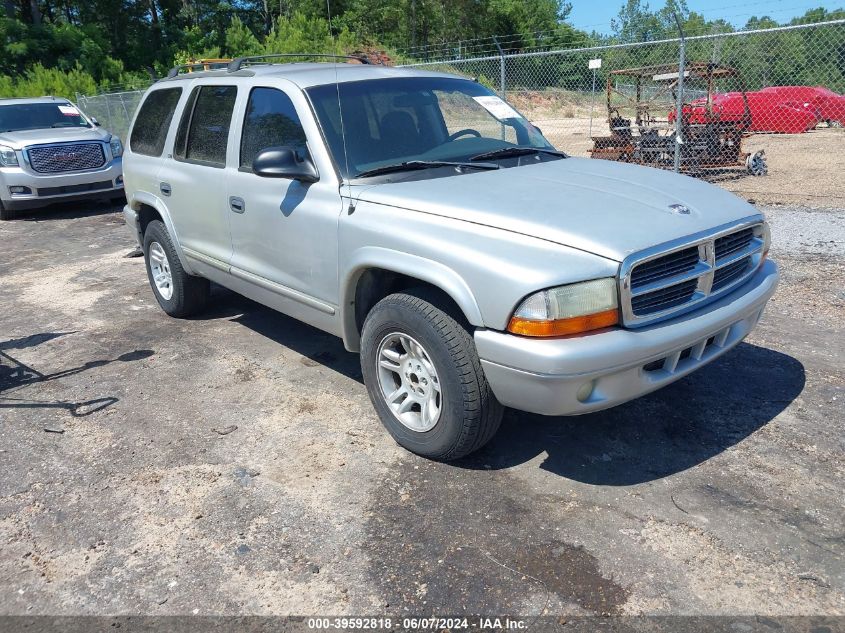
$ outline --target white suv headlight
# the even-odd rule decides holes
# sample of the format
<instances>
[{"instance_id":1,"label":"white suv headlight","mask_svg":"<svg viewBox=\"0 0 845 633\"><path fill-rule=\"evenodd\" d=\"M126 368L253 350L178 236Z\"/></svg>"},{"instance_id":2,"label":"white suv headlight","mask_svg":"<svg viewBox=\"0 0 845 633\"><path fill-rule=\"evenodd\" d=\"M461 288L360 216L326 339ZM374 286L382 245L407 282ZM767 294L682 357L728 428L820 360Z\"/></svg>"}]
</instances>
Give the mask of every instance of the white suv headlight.
<instances>
[{"instance_id":1,"label":"white suv headlight","mask_svg":"<svg viewBox=\"0 0 845 633\"><path fill-rule=\"evenodd\" d=\"M0 145L0 165L7 167L11 167L19 165L16 153L14 149L6 146Z\"/></svg>"},{"instance_id":2,"label":"white suv headlight","mask_svg":"<svg viewBox=\"0 0 845 633\"><path fill-rule=\"evenodd\" d=\"M615 325L619 321L617 291L617 283L615 278L604 278L552 288L531 295L524 299L512 316L507 330L518 335L537 337L548 337L572 335Z\"/></svg>"},{"instance_id":3,"label":"white suv headlight","mask_svg":"<svg viewBox=\"0 0 845 633\"><path fill-rule=\"evenodd\" d=\"M122 156L123 150L122 144L119 138L113 136L110 141L111 152L114 159L115 158Z\"/></svg>"}]
</instances>

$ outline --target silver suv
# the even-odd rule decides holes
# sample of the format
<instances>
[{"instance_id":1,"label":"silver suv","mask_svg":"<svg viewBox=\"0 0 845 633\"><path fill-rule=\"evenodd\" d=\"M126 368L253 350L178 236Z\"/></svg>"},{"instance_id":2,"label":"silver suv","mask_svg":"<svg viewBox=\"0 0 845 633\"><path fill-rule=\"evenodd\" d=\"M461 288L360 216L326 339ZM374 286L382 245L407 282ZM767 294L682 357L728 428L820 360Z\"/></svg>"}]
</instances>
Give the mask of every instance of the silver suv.
<instances>
[{"instance_id":1,"label":"silver suv","mask_svg":"<svg viewBox=\"0 0 845 633\"><path fill-rule=\"evenodd\" d=\"M767 259L770 237L764 218L753 206L723 190L695 179L645 167L570 157L556 149L522 115L480 83L446 74L345 63L275 64L241 58L220 71L172 74L149 89L135 119L126 156L127 223L144 249L151 288L165 313L182 318L203 308L212 281L340 337L348 350L360 352L364 381L379 418L398 443L416 453L440 460L458 459L485 444L497 430L505 406L545 415L577 415L612 407L665 386L699 368L736 346L756 325L778 282L777 267Z\"/></svg>"},{"instance_id":2,"label":"silver suv","mask_svg":"<svg viewBox=\"0 0 845 633\"><path fill-rule=\"evenodd\" d=\"M123 199L122 155L123 149L119 138L98 127L96 120L88 118L72 103L65 99L49 97L27 99L0 99L0 220L12 219L18 210L43 207L53 203L94 197Z\"/></svg>"}]
</instances>

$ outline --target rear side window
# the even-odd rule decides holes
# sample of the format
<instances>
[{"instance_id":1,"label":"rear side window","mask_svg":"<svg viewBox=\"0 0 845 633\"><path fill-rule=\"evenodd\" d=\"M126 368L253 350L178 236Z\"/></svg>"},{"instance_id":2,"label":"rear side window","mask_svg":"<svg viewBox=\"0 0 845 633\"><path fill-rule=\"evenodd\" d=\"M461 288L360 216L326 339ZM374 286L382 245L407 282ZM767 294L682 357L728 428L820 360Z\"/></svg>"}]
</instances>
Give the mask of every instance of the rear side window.
<instances>
[{"instance_id":1,"label":"rear side window","mask_svg":"<svg viewBox=\"0 0 845 633\"><path fill-rule=\"evenodd\" d=\"M214 167L225 167L226 153L230 125L238 89L234 86L207 86L195 87L181 120L174 150L174 157L179 160L195 162Z\"/></svg>"},{"instance_id":2,"label":"rear side window","mask_svg":"<svg viewBox=\"0 0 845 633\"><path fill-rule=\"evenodd\" d=\"M243 127L240 156L240 168L246 170L251 170L253 161L258 152L269 147L280 146L289 146L299 149L305 147L306 137L293 103L284 92L271 88L254 88L250 94Z\"/></svg>"},{"instance_id":3,"label":"rear side window","mask_svg":"<svg viewBox=\"0 0 845 633\"><path fill-rule=\"evenodd\" d=\"M153 91L148 95L140 109L130 136L130 150L135 153L152 156L160 156L163 150L168 130L177 104L182 92L182 88L169 88Z\"/></svg>"}]
</instances>

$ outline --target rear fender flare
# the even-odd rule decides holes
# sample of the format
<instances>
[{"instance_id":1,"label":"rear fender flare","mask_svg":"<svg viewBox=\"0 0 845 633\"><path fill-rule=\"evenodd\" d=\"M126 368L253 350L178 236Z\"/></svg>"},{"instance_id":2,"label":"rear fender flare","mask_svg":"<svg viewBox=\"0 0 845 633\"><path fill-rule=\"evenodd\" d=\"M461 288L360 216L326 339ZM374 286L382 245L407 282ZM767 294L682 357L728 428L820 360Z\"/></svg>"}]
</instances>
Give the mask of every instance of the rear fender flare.
<instances>
[{"instance_id":1,"label":"rear fender flare","mask_svg":"<svg viewBox=\"0 0 845 633\"><path fill-rule=\"evenodd\" d=\"M195 274L190 264L190 259L186 257L183 251L169 211L166 205L158 197L145 192L136 192L129 202L129 206L136 212L140 212L142 204L151 207L157 211L161 217L172 239L173 245L176 251L183 269L189 274ZM143 244L143 237L139 235L141 244Z\"/></svg>"}]
</instances>

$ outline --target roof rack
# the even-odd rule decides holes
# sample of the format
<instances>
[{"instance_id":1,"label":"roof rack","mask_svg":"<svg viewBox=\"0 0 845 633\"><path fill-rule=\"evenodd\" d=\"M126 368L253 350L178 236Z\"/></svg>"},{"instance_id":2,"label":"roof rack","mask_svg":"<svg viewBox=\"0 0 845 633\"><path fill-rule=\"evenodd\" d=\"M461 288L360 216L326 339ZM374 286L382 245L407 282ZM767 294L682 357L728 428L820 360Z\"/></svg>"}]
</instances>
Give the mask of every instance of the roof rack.
<instances>
[{"instance_id":1,"label":"roof rack","mask_svg":"<svg viewBox=\"0 0 845 633\"><path fill-rule=\"evenodd\" d=\"M201 61L199 62L178 65L171 68L166 77L166 78L170 79L178 76L182 70L189 72L193 72L194 69L206 70L210 70L208 61ZM216 62L220 64L225 62Z\"/></svg>"},{"instance_id":2,"label":"roof rack","mask_svg":"<svg viewBox=\"0 0 845 633\"><path fill-rule=\"evenodd\" d=\"M235 59L228 64L227 72L236 72L240 70L244 64L269 59L284 58L313 57L355 60L363 64L370 64L370 62L366 57L350 55L342 55L306 53L285 53L281 54L271 54L254 56L240 57Z\"/></svg>"},{"instance_id":3,"label":"roof rack","mask_svg":"<svg viewBox=\"0 0 845 633\"><path fill-rule=\"evenodd\" d=\"M41 96L33 96L11 97L0 97L0 100L6 101L11 100L31 100L42 99L61 100L68 101L70 100L62 97L57 97L53 95L43 95Z\"/></svg>"}]
</instances>

